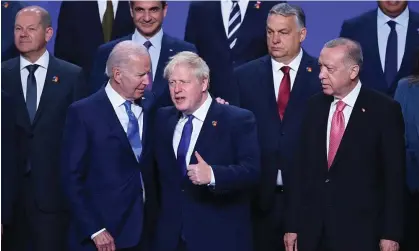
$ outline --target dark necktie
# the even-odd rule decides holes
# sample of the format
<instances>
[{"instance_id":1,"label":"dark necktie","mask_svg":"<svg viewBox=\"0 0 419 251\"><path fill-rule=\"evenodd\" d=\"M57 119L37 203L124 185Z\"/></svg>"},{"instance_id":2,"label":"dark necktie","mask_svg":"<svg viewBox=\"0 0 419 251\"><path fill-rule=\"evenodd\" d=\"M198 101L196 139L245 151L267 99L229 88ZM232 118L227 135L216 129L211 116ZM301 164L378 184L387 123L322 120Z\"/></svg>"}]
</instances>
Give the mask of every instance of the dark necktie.
<instances>
[{"instance_id":1,"label":"dark necktie","mask_svg":"<svg viewBox=\"0 0 419 251\"><path fill-rule=\"evenodd\" d=\"M397 40L397 32L395 28L396 26L396 22L394 21L388 21L387 23L391 29L390 34L389 34L387 43L385 61L385 75L388 86L389 87L391 86L395 78L397 73L398 58L397 47L398 49Z\"/></svg>"},{"instance_id":2,"label":"dark necktie","mask_svg":"<svg viewBox=\"0 0 419 251\"><path fill-rule=\"evenodd\" d=\"M37 84L36 79L34 74L37 69L38 69L39 65L34 64L32 65L25 66L29 72L29 74L27 80L26 100L26 104L31 123L32 122L35 116L37 108Z\"/></svg>"},{"instance_id":3,"label":"dark necktie","mask_svg":"<svg viewBox=\"0 0 419 251\"><path fill-rule=\"evenodd\" d=\"M153 81L153 73L152 64L151 67L149 75L150 82L146 89L150 90L152 89ZM148 51L149 49L152 45L152 43L148 40L143 44L147 49Z\"/></svg>"},{"instance_id":4,"label":"dark necktie","mask_svg":"<svg viewBox=\"0 0 419 251\"><path fill-rule=\"evenodd\" d=\"M111 41L113 23L114 19L114 14L113 5L111 0L107 0L107 6L103 17L102 26L104 37L104 41L105 43Z\"/></svg>"},{"instance_id":5,"label":"dark necktie","mask_svg":"<svg viewBox=\"0 0 419 251\"><path fill-rule=\"evenodd\" d=\"M178 163L181 168L183 175L186 175L187 171L186 157L188 150L190 142L193 129L192 119L193 121L193 115L187 115L187 119L188 119L183 128L183 129L181 137L177 151L177 161Z\"/></svg>"},{"instance_id":6,"label":"dark necktie","mask_svg":"<svg viewBox=\"0 0 419 251\"><path fill-rule=\"evenodd\" d=\"M238 32L237 32L241 24L242 19L241 16L240 7L238 3L238 1L232 1L233 3L229 18L228 27L228 36L227 36L230 49L232 49L235 45L237 41L237 36Z\"/></svg>"},{"instance_id":7,"label":"dark necktie","mask_svg":"<svg viewBox=\"0 0 419 251\"><path fill-rule=\"evenodd\" d=\"M289 100L290 92L291 87L290 86L291 84L289 70L290 72L290 67L288 66L285 66L281 67L281 71L285 74L284 75L281 81L279 90L277 102L278 110L281 120L282 120Z\"/></svg>"},{"instance_id":8,"label":"dark necktie","mask_svg":"<svg viewBox=\"0 0 419 251\"><path fill-rule=\"evenodd\" d=\"M131 109L131 104L133 103L129 101L125 101L123 105L125 106L125 109L129 119L127 130L127 136L130 143L132 149L138 161L139 161L141 154L142 150L142 146L139 127L138 121Z\"/></svg>"}]
</instances>

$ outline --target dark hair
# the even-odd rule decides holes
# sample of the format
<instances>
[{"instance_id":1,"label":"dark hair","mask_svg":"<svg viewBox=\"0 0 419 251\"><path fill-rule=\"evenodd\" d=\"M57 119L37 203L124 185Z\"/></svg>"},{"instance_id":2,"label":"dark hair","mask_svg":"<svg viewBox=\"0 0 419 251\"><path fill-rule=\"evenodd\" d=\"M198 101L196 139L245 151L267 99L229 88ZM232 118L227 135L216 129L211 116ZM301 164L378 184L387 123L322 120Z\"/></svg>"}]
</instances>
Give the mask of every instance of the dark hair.
<instances>
[{"instance_id":1,"label":"dark hair","mask_svg":"<svg viewBox=\"0 0 419 251\"><path fill-rule=\"evenodd\" d=\"M160 1L162 5L163 10L166 6L167 4L167 1ZM133 6L133 2L135 1L129 1L130 6L132 9Z\"/></svg>"},{"instance_id":2,"label":"dark hair","mask_svg":"<svg viewBox=\"0 0 419 251\"><path fill-rule=\"evenodd\" d=\"M419 47L417 47L417 48L412 61L411 63L413 64L412 73L408 78L408 81L409 85L416 84L418 84L419 86Z\"/></svg>"}]
</instances>

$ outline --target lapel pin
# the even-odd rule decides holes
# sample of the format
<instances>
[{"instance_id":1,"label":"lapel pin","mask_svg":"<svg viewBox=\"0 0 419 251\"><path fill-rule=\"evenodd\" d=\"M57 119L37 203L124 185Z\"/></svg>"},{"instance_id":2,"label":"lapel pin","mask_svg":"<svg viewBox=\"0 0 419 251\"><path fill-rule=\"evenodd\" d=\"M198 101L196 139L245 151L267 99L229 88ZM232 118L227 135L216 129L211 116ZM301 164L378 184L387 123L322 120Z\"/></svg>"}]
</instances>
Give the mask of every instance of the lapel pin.
<instances>
[{"instance_id":1,"label":"lapel pin","mask_svg":"<svg viewBox=\"0 0 419 251\"><path fill-rule=\"evenodd\" d=\"M364 108L360 109L363 111L361 112L366 112L366 109Z\"/></svg>"},{"instance_id":2,"label":"lapel pin","mask_svg":"<svg viewBox=\"0 0 419 251\"><path fill-rule=\"evenodd\" d=\"M174 49L169 49L170 52L174 51L172 50Z\"/></svg>"},{"instance_id":3,"label":"lapel pin","mask_svg":"<svg viewBox=\"0 0 419 251\"><path fill-rule=\"evenodd\" d=\"M8 2L4 2L3 5L4 8L8 8L9 4Z\"/></svg>"},{"instance_id":4,"label":"lapel pin","mask_svg":"<svg viewBox=\"0 0 419 251\"><path fill-rule=\"evenodd\" d=\"M312 68L310 67L306 67L306 71L308 72L312 72Z\"/></svg>"},{"instance_id":5,"label":"lapel pin","mask_svg":"<svg viewBox=\"0 0 419 251\"><path fill-rule=\"evenodd\" d=\"M59 82L59 80L58 76L55 76L52 78L52 82L57 83Z\"/></svg>"},{"instance_id":6,"label":"lapel pin","mask_svg":"<svg viewBox=\"0 0 419 251\"><path fill-rule=\"evenodd\" d=\"M214 127L218 126L217 125L217 121L212 121L213 128Z\"/></svg>"},{"instance_id":7,"label":"lapel pin","mask_svg":"<svg viewBox=\"0 0 419 251\"><path fill-rule=\"evenodd\" d=\"M256 9L259 9L261 4L261 1L257 1L254 6Z\"/></svg>"}]
</instances>

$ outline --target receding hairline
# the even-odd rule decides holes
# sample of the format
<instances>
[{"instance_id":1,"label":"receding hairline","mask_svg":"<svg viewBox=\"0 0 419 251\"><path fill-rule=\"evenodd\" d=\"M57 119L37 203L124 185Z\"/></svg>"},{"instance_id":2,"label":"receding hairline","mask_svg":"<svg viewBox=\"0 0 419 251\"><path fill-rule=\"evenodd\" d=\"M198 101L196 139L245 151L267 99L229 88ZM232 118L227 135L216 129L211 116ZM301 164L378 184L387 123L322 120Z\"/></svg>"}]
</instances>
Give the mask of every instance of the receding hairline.
<instances>
[{"instance_id":1,"label":"receding hairline","mask_svg":"<svg viewBox=\"0 0 419 251\"><path fill-rule=\"evenodd\" d=\"M18 11L15 17L15 21L16 21L18 16L23 13L31 12L35 13L40 16L40 24L42 24L44 28L52 27L51 17L48 11L45 9L39 6L27 6Z\"/></svg>"}]
</instances>

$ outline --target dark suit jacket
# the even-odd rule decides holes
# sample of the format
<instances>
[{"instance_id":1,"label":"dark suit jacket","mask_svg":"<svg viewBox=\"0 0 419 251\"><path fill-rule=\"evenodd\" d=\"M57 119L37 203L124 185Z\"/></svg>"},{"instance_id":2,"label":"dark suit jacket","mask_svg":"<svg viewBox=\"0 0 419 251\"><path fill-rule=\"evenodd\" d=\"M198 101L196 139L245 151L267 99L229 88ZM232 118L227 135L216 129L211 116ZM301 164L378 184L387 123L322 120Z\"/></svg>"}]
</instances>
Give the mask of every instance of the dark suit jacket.
<instances>
[{"instance_id":1,"label":"dark suit jacket","mask_svg":"<svg viewBox=\"0 0 419 251\"><path fill-rule=\"evenodd\" d=\"M167 80L163 76L163 72L169 58L182 51L189 51L196 52L195 46L189 43L170 36L166 34L163 35L159 61L153 83L153 90L159 106L169 106L173 104L170 97ZM91 91L93 94L107 83L108 78L105 74L106 63L109 56L114 47L120 42L132 39L132 35L129 35L117 40L112 41L99 47L96 54L92 70L90 77Z\"/></svg>"},{"instance_id":2,"label":"dark suit jacket","mask_svg":"<svg viewBox=\"0 0 419 251\"><path fill-rule=\"evenodd\" d=\"M194 151L198 151L205 161L212 166L216 183L215 187L193 185L187 177L182 175L181 167L177 163L172 143L175 127L180 117L180 113L173 107L166 107L159 110L156 117L155 146L155 155L157 160L161 194L161 209L158 221L154 246L154 251L175 251L182 234L190 251L222 251L239 250L248 251L252 250L252 240L250 218L250 191L258 181L259 173L259 151L255 120L251 112L232 106L222 105L213 101L206 117L195 147ZM192 155L190 164L197 164L196 157Z\"/></svg>"},{"instance_id":3,"label":"dark suit jacket","mask_svg":"<svg viewBox=\"0 0 419 251\"><path fill-rule=\"evenodd\" d=\"M17 130L16 121L15 104L11 96L2 91L1 94L1 121L2 119L1 128L1 181L1 212L2 210L1 221L1 225L10 225L13 220L13 210L19 186L18 175L18 151L16 139L17 139Z\"/></svg>"},{"instance_id":4,"label":"dark suit jacket","mask_svg":"<svg viewBox=\"0 0 419 251\"><path fill-rule=\"evenodd\" d=\"M407 78L405 78L399 81L394 98L400 103L402 110L405 122L406 144L406 173L407 183L411 191L419 191L419 108L419 81Z\"/></svg>"},{"instance_id":5,"label":"dark suit jacket","mask_svg":"<svg viewBox=\"0 0 419 251\"><path fill-rule=\"evenodd\" d=\"M230 80L232 76L234 68L245 63L263 56L267 54L266 31L266 22L269 11L273 6L280 2L272 1L264 1L256 8L256 1L250 1L238 32L238 37L235 47L231 50L228 43L222 19L221 6L220 1L198 1L196 2L191 2L186 27L185 36L185 40L195 45L198 50L199 55L205 60L210 69L210 76L211 80L210 87L210 92L216 97L221 97L227 100L232 104L236 104L238 100L234 100L236 90L231 84Z\"/></svg>"},{"instance_id":6,"label":"dark suit jacket","mask_svg":"<svg viewBox=\"0 0 419 251\"><path fill-rule=\"evenodd\" d=\"M19 55L19 53L15 46L14 41L14 33L15 17L18 12L24 7L22 3L17 1L1 1L1 31L2 35L1 40L1 62L6 61Z\"/></svg>"},{"instance_id":7,"label":"dark suit jacket","mask_svg":"<svg viewBox=\"0 0 419 251\"><path fill-rule=\"evenodd\" d=\"M413 68L413 56L419 45L419 14L410 10L409 13L409 21L403 60L397 75L390 88L388 87L382 67L379 53L377 35L377 10L372 10L358 17L344 21L340 34L340 36L349 38L359 42L363 50L364 62L360 77L362 82L368 85L368 87L372 88L387 94L393 96L399 80L404 77L411 75Z\"/></svg>"},{"instance_id":8,"label":"dark suit jacket","mask_svg":"<svg viewBox=\"0 0 419 251\"><path fill-rule=\"evenodd\" d=\"M281 169L284 185L287 186L287 172L293 162L296 147L298 142L303 115L306 108L306 103L309 98L316 93L321 91L321 84L318 77L319 73L319 69L317 59L312 57L304 52L294 83L283 121L279 117L276 98L275 98L271 56L265 56L245 64L235 69L235 78L237 81L240 99L240 107L252 111L255 115L257 123L259 142L261 149L261 181L258 196L259 209L263 210L269 210L274 200L274 194L278 169Z\"/></svg>"},{"instance_id":9,"label":"dark suit jacket","mask_svg":"<svg viewBox=\"0 0 419 251\"><path fill-rule=\"evenodd\" d=\"M69 108L65 129L62 156L62 175L67 196L72 214L69 238L71 250L96 250L94 243L90 239L91 235L104 228L113 236L117 249L131 247L138 244L142 235L148 235L146 222L150 222L156 203L153 170L151 155L151 134L152 110L144 110L143 149L139 163L134 155L126 134L103 88L100 91L85 99L75 103ZM143 193L141 178L144 182L146 202L144 206ZM144 217L144 211L151 213Z\"/></svg>"},{"instance_id":10,"label":"dark suit jacket","mask_svg":"<svg viewBox=\"0 0 419 251\"><path fill-rule=\"evenodd\" d=\"M1 79L2 89L11 95L16 101L16 113L17 125L22 131L19 135L18 141L19 147L19 169L22 176L26 169L26 167L30 162L32 175L34 182L33 186L34 188L35 199L39 208L45 212L55 212L65 208L60 179L60 165L59 158L62 140L62 135L67 109L71 103L85 96L86 94L86 85L83 72L80 67L74 65L54 57L50 56L46 78L41 98L33 123L31 124L27 110L22 88L20 70L20 61L19 57L10 60L2 63L2 71ZM54 77L58 78L57 82L52 81Z\"/></svg>"},{"instance_id":11,"label":"dark suit jacket","mask_svg":"<svg viewBox=\"0 0 419 251\"><path fill-rule=\"evenodd\" d=\"M326 137L329 112L333 97L320 94L313 97L308 104L308 108L303 124L301 139L301 147L299 151L290 189L291 197L287 218L286 232L298 232L298 248L302 250L315 250L323 233L327 235L333 250L351 251L356 250L362 251L379 250L378 244L380 239L387 239L398 241L402 239L403 218L404 167L405 163L404 130L403 118L399 104L386 96L363 86L360 91L332 166L328 171L326 148Z\"/></svg>"},{"instance_id":12,"label":"dark suit jacket","mask_svg":"<svg viewBox=\"0 0 419 251\"><path fill-rule=\"evenodd\" d=\"M75 64L83 68L87 77L91 69L95 53L98 47L104 43L104 39L97 1L62 1L58 21L58 25L54 51L56 57L60 58ZM135 29L130 12L129 1L119 1L115 18L113 24L111 40L118 39L131 33Z\"/></svg>"}]
</instances>

